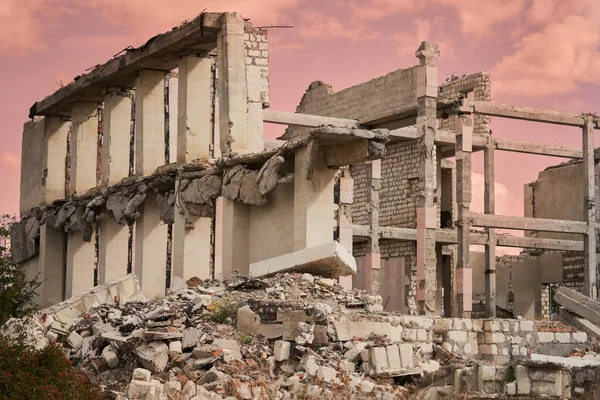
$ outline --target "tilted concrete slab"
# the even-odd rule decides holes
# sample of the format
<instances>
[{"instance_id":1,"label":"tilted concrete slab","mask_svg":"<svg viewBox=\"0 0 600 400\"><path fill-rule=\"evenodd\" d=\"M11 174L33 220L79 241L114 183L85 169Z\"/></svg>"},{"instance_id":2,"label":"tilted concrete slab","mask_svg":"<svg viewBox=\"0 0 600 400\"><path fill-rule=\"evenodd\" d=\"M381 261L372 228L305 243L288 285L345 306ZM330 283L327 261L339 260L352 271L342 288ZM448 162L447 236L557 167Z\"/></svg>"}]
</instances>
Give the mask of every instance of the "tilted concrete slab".
<instances>
[{"instance_id":1,"label":"tilted concrete slab","mask_svg":"<svg viewBox=\"0 0 600 400\"><path fill-rule=\"evenodd\" d=\"M559 287L554 296L554 300L570 311L586 319L596 325L600 325L600 302L595 301L570 288L563 287Z\"/></svg>"},{"instance_id":2,"label":"tilted concrete slab","mask_svg":"<svg viewBox=\"0 0 600 400\"><path fill-rule=\"evenodd\" d=\"M286 272L305 272L320 276L333 278L355 274L357 269L355 258L341 245L337 241L333 241L276 257L251 264L249 274L253 277L263 277Z\"/></svg>"},{"instance_id":3,"label":"tilted concrete slab","mask_svg":"<svg viewBox=\"0 0 600 400\"><path fill-rule=\"evenodd\" d=\"M559 318L564 324L569 325L575 327L579 331L587 333L590 338L595 337L600 339L600 326L596 325L592 323L586 319L579 316L563 308L560 311Z\"/></svg>"}]
</instances>

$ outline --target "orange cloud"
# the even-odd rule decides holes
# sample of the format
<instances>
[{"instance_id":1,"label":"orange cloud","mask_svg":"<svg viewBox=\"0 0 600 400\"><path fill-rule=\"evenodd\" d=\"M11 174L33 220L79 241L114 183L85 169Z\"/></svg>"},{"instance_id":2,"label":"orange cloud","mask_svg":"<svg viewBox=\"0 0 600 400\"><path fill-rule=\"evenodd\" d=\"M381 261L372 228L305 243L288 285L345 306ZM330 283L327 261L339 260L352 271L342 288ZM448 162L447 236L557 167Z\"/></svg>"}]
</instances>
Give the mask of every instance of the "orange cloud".
<instances>
[{"instance_id":1,"label":"orange cloud","mask_svg":"<svg viewBox=\"0 0 600 400\"><path fill-rule=\"evenodd\" d=\"M356 20L377 20L386 17L388 17L401 11L413 11L417 4L412 0L371 0L367 5L363 2L356 3L351 3L351 7L353 16Z\"/></svg>"},{"instance_id":2,"label":"orange cloud","mask_svg":"<svg viewBox=\"0 0 600 400\"><path fill-rule=\"evenodd\" d=\"M587 6L580 15L574 14L567 15L561 18L559 13L552 14L553 21L547 14L540 14L539 7L534 4L530 12L537 14L537 21L545 22L539 29L524 37L515 45L516 51L502 58L492 70L495 81L494 93L528 96L546 96L564 93L577 89L581 84L597 82L600 78L600 31L597 26L597 22L600 17L600 4L595 0L586 0ZM582 7L575 7L570 11L579 12Z\"/></svg>"},{"instance_id":3,"label":"orange cloud","mask_svg":"<svg viewBox=\"0 0 600 400\"><path fill-rule=\"evenodd\" d=\"M3 151L0 155L0 167L6 168L9 169L18 169L20 166L20 162L19 157L7 151Z\"/></svg>"},{"instance_id":4,"label":"orange cloud","mask_svg":"<svg viewBox=\"0 0 600 400\"><path fill-rule=\"evenodd\" d=\"M335 16L314 11L306 11L300 13L302 22L299 32L300 36L306 38L338 38L349 39L355 42L377 39L379 37L379 33L370 30L363 24L356 22L343 22Z\"/></svg>"},{"instance_id":5,"label":"orange cloud","mask_svg":"<svg viewBox=\"0 0 600 400\"><path fill-rule=\"evenodd\" d=\"M257 17L253 22L261 24L276 23L281 18L284 11L296 6L298 0L230 0L225 3L220 0L206 0L200 3L196 0L173 0L167 3L163 0L91 0L76 3L69 0L1 0L0 5L0 53L23 54L30 50L40 50L46 47L45 37L47 33L58 24L57 18L66 14L88 13L97 15L113 26L125 26L132 31L134 44L141 45L148 35L167 30L197 15L203 11L238 11L245 17Z\"/></svg>"}]
</instances>

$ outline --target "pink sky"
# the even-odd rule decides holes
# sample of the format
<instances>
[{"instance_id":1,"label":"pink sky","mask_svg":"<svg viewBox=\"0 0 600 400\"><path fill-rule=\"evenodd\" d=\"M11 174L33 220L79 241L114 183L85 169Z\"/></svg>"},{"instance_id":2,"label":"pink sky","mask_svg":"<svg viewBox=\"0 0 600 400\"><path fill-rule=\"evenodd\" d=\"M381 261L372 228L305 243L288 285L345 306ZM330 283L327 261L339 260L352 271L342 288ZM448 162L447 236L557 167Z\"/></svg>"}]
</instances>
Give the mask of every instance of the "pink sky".
<instances>
[{"instance_id":1,"label":"pink sky","mask_svg":"<svg viewBox=\"0 0 600 400\"><path fill-rule=\"evenodd\" d=\"M167 30L203 11L239 11L256 25L283 23L293 25L294 29L274 29L269 32L271 103L274 110L293 111L310 82L321 79L338 90L416 63L414 52L423 39L439 44L441 56L438 62L440 83L452 74L459 75L485 70L492 73L492 97L493 101L579 112L599 111L600 51L600 2L596 0L435 0L345 0L341 1L291 0L172 0L167 2L158 0L3 0L0 5L0 69L4 78L0 87L0 119L3 123L0 144L0 213L18 213L21 131L31 105L57 89L59 82L67 83L90 67L102 63L127 46L139 46L155 34ZM497 214L523 215L523 184L535 180L539 170L563 160L545 157L500 153L496 156ZM581 135L578 129L495 119L492 127L494 136L573 147L581 147ZM474 185L481 187L482 157L478 153L474 163ZM475 198L474 209L482 210L481 195Z\"/></svg>"}]
</instances>

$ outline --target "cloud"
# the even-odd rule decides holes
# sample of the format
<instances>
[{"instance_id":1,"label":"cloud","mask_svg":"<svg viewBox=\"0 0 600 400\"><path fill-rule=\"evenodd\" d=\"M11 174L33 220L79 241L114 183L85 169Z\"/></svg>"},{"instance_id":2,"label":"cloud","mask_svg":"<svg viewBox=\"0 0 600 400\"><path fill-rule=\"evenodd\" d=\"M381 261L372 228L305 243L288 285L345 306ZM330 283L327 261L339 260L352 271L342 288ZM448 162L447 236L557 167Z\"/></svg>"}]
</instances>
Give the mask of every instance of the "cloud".
<instances>
[{"instance_id":1,"label":"cloud","mask_svg":"<svg viewBox=\"0 0 600 400\"><path fill-rule=\"evenodd\" d=\"M266 24L270 21L276 23L284 11L296 6L299 0L229 0L225 9L222 0L206 0L200 3L196 0L173 0L167 4L162 0L88 0L84 2L75 2L68 0L1 0L0 5L0 53L15 55L24 54L31 50L41 50L46 48L48 33L60 23L68 23L68 21L59 21L60 17L68 14L72 16L83 15L96 15L113 27L128 27L136 44L143 44L149 35L168 30L194 17L204 11L238 11L245 17L255 17L254 23Z\"/></svg>"},{"instance_id":2,"label":"cloud","mask_svg":"<svg viewBox=\"0 0 600 400\"><path fill-rule=\"evenodd\" d=\"M488 0L484 1L462 0L432 0L441 5L454 8L460 22L462 32L474 36L487 36L494 32L491 28L503 23L517 20L525 8L525 0Z\"/></svg>"},{"instance_id":3,"label":"cloud","mask_svg":"<svg viewBox=\"0 0 600 400\"><path fill-rule=\"evenodd\" d=\"M330 39L339 38L348 39L355 42L377 39L380 34L369 29L363 23L357 22L343 22L335 16L314 11L305 11L300 13L301 19L303 22L299 30L300 36L304 38L319 38Z\"/></svg>"},{"instance_id":4,"label":"cloud","mask_svg":"<svg viewBox=\"0 0 600 400\"><path fill-rule=\"evenodd\" d=\"M20 162L19 157L7 151L3 151L0 155L0 167L6 168L9 169L18 169L20 166Z\"/></svg>"},{"instance_id":5,"label":"cloud","mask_svg":"<svg viewBox=\"0 0 600 400\"><path fill-rule=\"evenodd\" d=\"M361 3L354 2L350 5L353 17L357 20L377 20L382 18L389 17L401 11L408 12L413 11L417 5L413 0L372 0L367 4L360 2Z\"/></svg>"},{"instance_id":6,"label":"cloud","mask_svg":"<svg viewBox=\"0 0 600 400\"><path fill-rule=\"evenodd\" d=\"M535 16L534 21L542 25L536 30L522 38L515 46L515 51L511 54L504 56L492 69L495 82L494 87L495 93L528 96L546 96L566 93L577 89L581 84L597 82L600 78L600 31L597 26L597 21L600 17L600 3L595 0L584 0L589 6L579 15L575 14L567 15L558 13L556 8L551 16L540 11L536 2L530 11ZM574 7L570 12L578 12L582 7Z\"/></svg>"},{"instance_id":7,"label":"cloud","mask_svg":"<svg viewBox=\"0 0 600 400\"><path fill-rule=\"evenodd\" d=\"M446 60L453 59L454 47L453 41L449 40L441 28L442 24L441 19L437 17L432 19L426 19L418 18L414 19L414 29L407 30L406 32L397 34L393 36L399 54L408 54L413 55L422 41L429 41L437 44L440 50L444 53L440 55Z\"/></svg>"}]
</instances>

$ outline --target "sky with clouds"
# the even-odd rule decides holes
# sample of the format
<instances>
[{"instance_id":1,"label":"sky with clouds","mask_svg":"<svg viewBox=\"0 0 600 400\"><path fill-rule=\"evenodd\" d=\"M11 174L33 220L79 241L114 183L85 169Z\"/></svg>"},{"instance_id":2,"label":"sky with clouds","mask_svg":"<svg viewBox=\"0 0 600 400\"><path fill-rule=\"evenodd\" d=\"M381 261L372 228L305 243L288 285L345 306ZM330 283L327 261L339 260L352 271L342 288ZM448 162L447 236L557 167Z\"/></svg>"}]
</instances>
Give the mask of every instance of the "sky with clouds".
<instances>
[{"instance_id":1,"label":"sky with clouds","mask_svg":"<svg viewBox=\"0 0 600 400\"><path fill-rule=\"evenodd\" d=\"M256 26L278 24L294 25L294 29L273 29L269 32L271 107L276 110L293 111L309 84L316 80L326 81L338 90L418 63L413 54L423 39L439 44L441 56L438 62L440 83L449 77L486 70L491 72L493 101L576 112L600 111L598 90L600 79L600 0L331 0L327 1L307 0L85 0L1 0L0 5L0 68L3 78L0 88L0 119L3 123L0 144L0 213L18 213L21 133L30 106L95 65L102 63L127 46L139 46L152 36L178 25L204 11L238 11ZM496 156L497 214L523 215L523 184L536 180L538 171L563 159L498 152ZM581 147L581 133L578 129L495 119L492 123L493 134L498 137L573 147ZM477 153L474 157L474 210L483 210L483 156ZM276 136L280 130L268 129L269 136Z\"/></svg>"}]
</instances>

